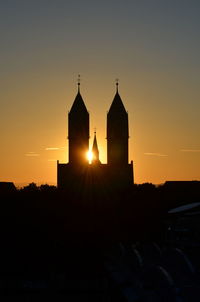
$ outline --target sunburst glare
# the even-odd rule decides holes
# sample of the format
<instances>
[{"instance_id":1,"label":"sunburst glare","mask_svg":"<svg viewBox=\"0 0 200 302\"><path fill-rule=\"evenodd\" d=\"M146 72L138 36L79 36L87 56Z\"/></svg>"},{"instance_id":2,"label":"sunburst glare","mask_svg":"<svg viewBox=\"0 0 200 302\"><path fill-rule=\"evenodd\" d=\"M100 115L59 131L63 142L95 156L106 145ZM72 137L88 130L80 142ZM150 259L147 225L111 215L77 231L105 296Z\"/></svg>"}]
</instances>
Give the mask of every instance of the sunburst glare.
<instances>
[{"instance_id":1,"label":"sunburst glare","mask_svg":"<svg viewBox=\"0 0 200 302\"><path fill-rule=\"evenodd\" d=\"M89 150L86 154L89 164L91 164L93 159L93 152Z\"/></svg>"}]
</instances>

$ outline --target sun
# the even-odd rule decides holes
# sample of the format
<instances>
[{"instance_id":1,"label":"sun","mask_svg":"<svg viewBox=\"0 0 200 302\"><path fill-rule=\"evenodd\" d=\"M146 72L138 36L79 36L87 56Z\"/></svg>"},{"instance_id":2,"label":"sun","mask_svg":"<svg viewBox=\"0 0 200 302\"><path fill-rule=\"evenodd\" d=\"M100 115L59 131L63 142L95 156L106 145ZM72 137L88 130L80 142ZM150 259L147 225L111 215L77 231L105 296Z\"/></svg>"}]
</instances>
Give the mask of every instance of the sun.
<instances>
[{"instance_id":1,"label":"sun","mask_svg":"<svg viewBox=\"0 0 200 302\"><path fill-rule=\"evenodd\" d=\"M93 159L93 155L92 151L88 151L86 154L86 156L88 160L89 164L91 164Z\"/></svg>"}]
</instances>

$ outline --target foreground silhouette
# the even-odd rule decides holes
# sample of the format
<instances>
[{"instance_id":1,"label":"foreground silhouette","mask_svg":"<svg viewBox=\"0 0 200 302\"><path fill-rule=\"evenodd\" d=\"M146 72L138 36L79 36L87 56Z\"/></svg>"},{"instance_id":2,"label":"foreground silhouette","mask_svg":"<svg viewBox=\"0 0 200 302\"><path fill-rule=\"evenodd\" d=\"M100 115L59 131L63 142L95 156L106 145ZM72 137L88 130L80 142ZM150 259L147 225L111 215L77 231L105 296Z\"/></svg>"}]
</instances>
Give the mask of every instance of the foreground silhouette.
<instances>
[{"instance_id":1,"label":"foreground silhouette","mask_svg":"<svg viewBox=\"0 0 200 302\"><path fill-rule=\"evenodd\" d=\"M1 245L0 270L1 290L11 292L15 290L28 290L32 292L36 290L59 291L59 294L68 295L70 291L85 293L90 296L92 300L102 301L102 296L110 296L111 301L129 301L124 299L127 286L144 301L150 287L152 295L164 295L168 292L169 301L178 294L174 290L178 285L185 292L185 282L199 289L198 279L199 265L198 257L200 242L199 220L195 215L188 221L188 215L179 214L171 215L167 213L169 209L190 202L200 201L199 182L191 182L187 185L179 183L170 183L157 187L151 184L135 185L128 190L114 192L87 188L83 191L62 191L53 186L45 185L38 187L33 183L19 190L13 190L1 193L2 199L0 206L0 231ZM187 257L195 262L195 272L191 272L187 265ZM191 299L192 293L187 293ZM157 242L158 246L153 243Z\"/></svg>"}]
</instances>

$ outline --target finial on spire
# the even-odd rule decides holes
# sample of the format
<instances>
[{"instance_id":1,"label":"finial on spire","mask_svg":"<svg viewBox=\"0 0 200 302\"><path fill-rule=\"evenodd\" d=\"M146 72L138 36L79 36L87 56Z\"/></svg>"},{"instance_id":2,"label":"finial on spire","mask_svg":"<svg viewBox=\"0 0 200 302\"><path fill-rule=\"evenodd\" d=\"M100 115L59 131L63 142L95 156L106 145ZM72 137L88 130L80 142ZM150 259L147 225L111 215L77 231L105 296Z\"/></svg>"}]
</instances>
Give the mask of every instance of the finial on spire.
<instances>
[{"instance_id":1,"label":"finial on spire","mask_svg":"<svg viewBox=\"0 0 200 302\"><path fill-rule=\"evenodd\" d=\"M96 126L94 129L94 135L96 135Z\"/></svg>"},{"instance_id":2,"label":"finial on spire","mask_svg":"<svg viewBox=\"0 0 200 302\"><path fill-rule=\"evenodd\" d=\"M79 73L78 75L77 83L78 85L78 92L80 92L80 85L81 77Z\"/></svg>"},{"instance_id":3,"label":"finial on spire","mask_svg":"<svg viewBox=\"0 0 200 302\"><path fill-rule=\"evenodd\" d=\"M119 79L117 77L115 81L116 83L116 92L118 93Z\"/></svg>"}]
</instances>

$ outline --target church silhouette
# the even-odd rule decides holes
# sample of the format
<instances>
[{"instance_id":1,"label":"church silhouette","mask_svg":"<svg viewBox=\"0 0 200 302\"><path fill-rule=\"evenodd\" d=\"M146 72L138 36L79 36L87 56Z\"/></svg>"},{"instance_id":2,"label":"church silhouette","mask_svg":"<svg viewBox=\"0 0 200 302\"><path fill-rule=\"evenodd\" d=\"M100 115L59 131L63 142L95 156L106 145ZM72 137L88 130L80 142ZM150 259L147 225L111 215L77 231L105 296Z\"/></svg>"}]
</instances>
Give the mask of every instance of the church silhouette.
<instances>
[{"instance_id":1,"label":"church silhouette","mask_svg":"<svg viewBox=\"0 0 200 302\"><path fill-rule=\"evenodd\" d=\"M72 106L68 114L68 137L69 159L69 163L60 163L57 160L57 184L59 189L78 189L92 186L93 187L98 188L99 185L110 190L124 189L133 185L133 161L128 162L128 141L129 139L128 114L124 106L118 91L118 81L116 84L116 92L113 100L107 115L107 164L102 164L99 159L99 153L97 141L96 132L94 134L94 138L92 150L93 158L90 164L86 156L86 155L89 150L89 140L90 136L89 121L89 114L80 92L80 81L78 81L78 91Z\"/></svg>"}]
</instances>

